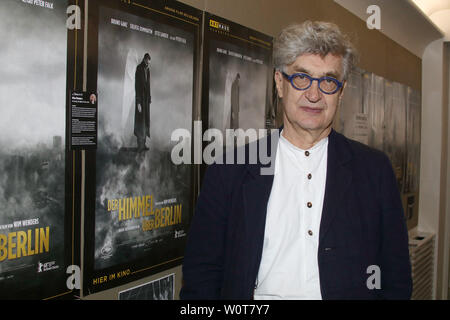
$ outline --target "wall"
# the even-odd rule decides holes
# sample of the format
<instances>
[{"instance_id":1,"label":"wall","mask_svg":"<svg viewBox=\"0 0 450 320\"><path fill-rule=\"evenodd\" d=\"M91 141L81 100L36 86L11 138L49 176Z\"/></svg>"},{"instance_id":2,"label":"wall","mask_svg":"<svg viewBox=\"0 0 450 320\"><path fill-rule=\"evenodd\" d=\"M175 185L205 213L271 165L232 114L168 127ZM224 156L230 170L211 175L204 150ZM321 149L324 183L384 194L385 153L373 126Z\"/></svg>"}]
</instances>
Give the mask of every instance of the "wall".
<instances>
[{"instance_id":1,"label":"wall","mask_svg":"<svg viewBox=\"0 0 450 320\"><path fill-rule=\"evenodd\" d=\"M443 87L442 83L443 75L443 59L442 40L436 40L427 47L423 56L423 75L422 84L423 88L422 105L421 156L421 170L420 187L421 187L419 212L439 212L440 181L441 153L436 154L436 150L440 150L442 141L441 133L442 129L442 123L436 120L442 114L442 95ZM437 231L438 219L436 215L421 215L419 217L419 223L421 231L429 232L433 232ZM430 158L429 154L436 155Z\"/></svg>"},{"instance_id":2,"label":"wall","mask_svg":"<svg viewBox=\"0 0 450 320\"><path fill-rule=\"evenodd\" d=\"M450 142L450 96L450 44L448 41L445 45L445 58L447 65L447 81L446 85L447 91L446 95L447 97L446 105L447 111L447 160L447 177L444 176L445 183L444 190L445 193L444 196L446 200L445 215L445 227L443 245L443 262L442 271L443 275L442 280L442 291L443 299L450 299L450 171L449 162Z\"/></svg>"},{"instance_id":3,"label":"wall","mask_svg":"<svg viewBox=\"0 0 450 320\"><path fill-rule=\"evenodd\" d=\"M436 231L440 237L437 248L436 291L437 299L450 299L450 260L450 175L449 160L448 156L450 151L450 132L449 128L450 122L450 101L449 97L450 87L450 46L449 42L441 42L440 46L435 45L434 50L438 56L442 53L444 75L442 89L440 93L442 96L442 132L441 130L442 143L441 147L434 150L434 154L441 154L442 162L440 184L440 202L439 211L424 211L423 214L437 221ZM450 9L443 9L430 14L430 18L445 34L443 41L450 41ZM434 77L429 81L436 81ZM429 95L425 91L423 95ZM419 222L419 228L423 227Z\"/></svg>"},{"instance_id":4,"label":"wall","mask_svg":"<svg viewBox=\"0 0 450 320\"><path fill-rule=\"evenodd\" d=\"M427 106L422 111L422 167L425 171L421 175L421 190L420 203L419 230L437 233L436 244L435 293L437 299L449 299L449 277L450 269L449 265L450 245L450 168L448 168L450 144L449 127L450 122L449 113L449 72L450 56L448 43L443 42L450 40L450 26L449 22L450 9L434 12L429 18L446 34L444 39L435 41L428 46L423 55L423 106Z\"/></svg>"},{"instance_id":5,"label":"wall","mask_svg":"<svg viewBox=\"0 0 450 320\"><path fill-rule=\"evenodd\" d=\"M422 120L421 153L421 168L419 210L419 217L418 230L426 232L436 233L435 268L435 298L444 300L447 296L448 273L449 228L450 212L447 201L449 194L448 149L448 126L450 121L448 117L449 101L448 97L449 71L449 63L443 40L436 40L427 47L423 56L423 71Z\"/></svg>"}]
</instances>

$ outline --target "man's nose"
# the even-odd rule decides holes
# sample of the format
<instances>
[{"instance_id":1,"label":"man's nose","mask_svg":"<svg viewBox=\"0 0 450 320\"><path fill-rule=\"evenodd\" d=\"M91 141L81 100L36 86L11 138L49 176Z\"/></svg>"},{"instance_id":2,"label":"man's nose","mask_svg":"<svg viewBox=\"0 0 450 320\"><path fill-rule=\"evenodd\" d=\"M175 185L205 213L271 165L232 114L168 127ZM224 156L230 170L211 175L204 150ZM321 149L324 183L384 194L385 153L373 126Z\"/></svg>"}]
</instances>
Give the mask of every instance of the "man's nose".
<instances>
[{"instance_id":1,"label":"man's nose","mask_svg":"<svg viewBox=\"0 0 450 320\"><path fill-rule=\"evenodd\" d=\"M318 102L321 98L321 93L319 87L319 83L317 80L313 80L315 81L312 81L311 86L306 90L305 95L307 99L311 102Z\"/></svg>"}]
</instances>

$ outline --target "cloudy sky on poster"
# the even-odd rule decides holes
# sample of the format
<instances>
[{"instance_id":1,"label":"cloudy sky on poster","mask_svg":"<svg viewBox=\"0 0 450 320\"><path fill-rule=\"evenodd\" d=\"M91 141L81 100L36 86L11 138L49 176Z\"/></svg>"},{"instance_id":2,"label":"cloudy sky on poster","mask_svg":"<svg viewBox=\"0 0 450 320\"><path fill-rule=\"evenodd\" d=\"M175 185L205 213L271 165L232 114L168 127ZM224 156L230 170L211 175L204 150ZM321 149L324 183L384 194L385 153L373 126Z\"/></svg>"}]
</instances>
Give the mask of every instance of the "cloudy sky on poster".
<instances>
[{"instance_id":1,"label":"cloudy sky on poster","mask_svg":"<svg viewBox=\"0 0 450 320\"><path fill-rule=\"evenodd\" d=\"M0 34L2 41L0 52L1 75L0 80L0 107L2 116L0 118L0 146L4 151L11 147L18 148L34 146L38 143L44 143L51 147L53 136L65 136L66 49L66 38L67 30L65 26L65 1L54 1L51 9L16 0L2 0L0 4L0 19L1 23Z\"/></svg>"}]
</instances>

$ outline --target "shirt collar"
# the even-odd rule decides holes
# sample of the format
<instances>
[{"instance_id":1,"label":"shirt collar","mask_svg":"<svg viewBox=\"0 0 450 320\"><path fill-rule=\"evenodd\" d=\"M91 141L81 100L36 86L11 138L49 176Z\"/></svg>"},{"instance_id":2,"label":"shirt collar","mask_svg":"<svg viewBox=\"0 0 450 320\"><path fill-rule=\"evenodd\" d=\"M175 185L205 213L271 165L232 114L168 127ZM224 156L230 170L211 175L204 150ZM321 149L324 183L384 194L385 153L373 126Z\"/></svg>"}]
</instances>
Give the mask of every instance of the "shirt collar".
<instances>
[{"instance_id":1,"label":"shirt collar","mask_svg":"<svg viewBox=\"0 0 450 320\"><path fill-rule=\"evenodd\" d=\"M281 130L280 136L280 140L291 149L297 152L301 152L304 153L305 151L309 151L309 152L318 150L324 146L325 146L328 141L328 136L327 136L323 138L315 144L312 148L306 149L302 149L296 146L286 139L283 135L283 130Z\"/></svg>"}]
</instances>

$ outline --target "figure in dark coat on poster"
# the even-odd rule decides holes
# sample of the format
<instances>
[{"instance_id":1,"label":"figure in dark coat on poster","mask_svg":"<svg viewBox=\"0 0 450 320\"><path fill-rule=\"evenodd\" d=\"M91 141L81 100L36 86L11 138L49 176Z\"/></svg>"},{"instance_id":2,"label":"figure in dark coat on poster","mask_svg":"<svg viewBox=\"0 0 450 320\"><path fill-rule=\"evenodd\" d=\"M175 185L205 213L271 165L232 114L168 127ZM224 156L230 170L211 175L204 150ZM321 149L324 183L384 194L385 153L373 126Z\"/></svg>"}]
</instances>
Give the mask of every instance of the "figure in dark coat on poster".
<instances>
[{"instance_id":1,"label":"figure in dark coat on poster","mask_svg":"<svg viewBox=\"0 0 450 320\"><path fill-rule=\"evenodd\" d=\"M150 105L151 101L150 78L150 71L149 64L151 59L149 54L146 53L141 63L136 67L135 82L135 94L136 92L135 112L134 133L137 138L138 151L148 150L145 144L146 140L146 136L150 138Z\"/></svg>"},{"instance_id":2,"label":"figure in dark coat on poster","mask_svg":"<svg viewBox=\"0 0 450 320\"><path fill-rule=\"evenodd\" d=\"M239 89L240 75L238 72L233 82L231 88L231 107L230 128L233 129L238 129L239 127Z\"/></svg>"}]
</instances>

